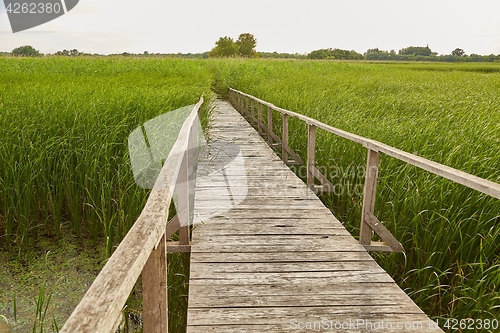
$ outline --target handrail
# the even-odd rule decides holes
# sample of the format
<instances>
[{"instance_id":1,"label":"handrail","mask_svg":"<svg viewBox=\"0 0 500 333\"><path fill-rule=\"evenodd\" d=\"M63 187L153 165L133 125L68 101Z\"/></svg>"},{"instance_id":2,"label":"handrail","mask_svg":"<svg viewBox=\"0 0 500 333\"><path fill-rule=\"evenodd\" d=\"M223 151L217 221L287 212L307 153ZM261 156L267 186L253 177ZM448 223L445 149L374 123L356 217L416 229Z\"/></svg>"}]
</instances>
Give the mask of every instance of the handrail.
<instances>
[{"instance_id":1,"label":"handrail","mask_svg":"<svg viewBox=\"0 0 500 333\"><path fill-rule=\"evenodd\" d=\"M268 140L271 145L274 140L282 147L284 163L289 163L288 156L291 150L288 146L288 116L294 117L303 121L308 125L307 178L307 185L314 190L331 190L333 186L320 171L314 165L315 137L316 127L331 133L362 145L368 149L367 166L364 189L362 217L360 235L360 242L368 250L395 251L401 251L402 247L382 225L373 214L374 208L379 158L380 152L412 165L491 196L500 199L500 184L467 173L413 154L409 153L374 140L345 131L323 123L307 116L278 107L273 104L229 87L231 99L236 108L245 115L249 115L251 119L257 122L259 130L263 129L267 132ZM278 111L283 117L283 139L278 138L276 134L272 132L272 111ZM386 243L380 244L371 242L372 231L376 231ZM268 127L262 123L262 106L268 106ZM259 110L258 119L254 118L253 106L256 101ZM247 99L252 100L252 109L249 111ZM323 185L315 186L315 179L319 180ZM295 157L292 162L298 162Z\"/></svg>"},{"instance_id":2,"label":"handrail","mask_svg":"<svg viewBox=\"0 0 500 333\"><path fill-rule=\"evenodd\" d=\"M359 143L369 149L385 153L385 154L423 169L430 172L448 179L454 182L458 183L494 197L500 199L500 184L487 180L447 166L395 148L374 140L370 139L339 129L298 113L278 107L271 103L264 101L253 96L231 88L228 89L233 92L237 93L254 100L259 103L265 105L282 114L286 114L302 120L308 124L313 125L326 131L337 135L351 141Z\"/></svg>"},{"instance_id":3,"label":"handrail","mask_svg":"<svg viewBox=\"0 0 500 333\"><path fill-rule=\"evenodd\" d=\"M166 230L169 208L176 186L172 186L183 174L187 175L189 166L188 149L197 135L195 127L199 109L204 101L202 96L184 122L177 139L171 150L170 154L163 166L153 189L141 214L101 271L81 301L68 319L60 332L65 333L85 332L98 333L114 333L120 322L121 312L140 274L142 273L143 283L144 332L168 332L167 315L166 256ZM169 228L170 235L183 226L177 219L175 230ZM190 190L184 189L185 194Z\"/></svg>"}]
</instances>

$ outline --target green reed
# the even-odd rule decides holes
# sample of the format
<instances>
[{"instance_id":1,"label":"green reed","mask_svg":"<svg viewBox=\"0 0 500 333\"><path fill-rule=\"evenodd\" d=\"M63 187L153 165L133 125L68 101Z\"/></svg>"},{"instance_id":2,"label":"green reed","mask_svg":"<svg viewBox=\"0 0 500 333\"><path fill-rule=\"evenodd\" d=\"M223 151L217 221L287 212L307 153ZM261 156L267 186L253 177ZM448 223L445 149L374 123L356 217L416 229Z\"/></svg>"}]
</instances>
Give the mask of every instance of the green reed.
<instances>
[{"instance_id":1,"label":"green reed","mask_svg":"<svg viewBox=\"0 0 500 333\"><path fill-rule=\"evenodd\" d=\"M434 64L379 64L311 61L229 60L217 63L215 67L217 87L222 93L230 86L287 109L299 112L328 124L384 143L496 182L500 182L500 124L499 104L500 65L489 65L486 72L482 66L457 66ZM435 318L497 318L500 311L500 247L500 201L386 156L381 156L377 193L376 214L404 246L404 254L373 253L377 260L427 313ZM359 233L366 148L318 129L316 148L316 163L337 187L336 193L321 195L322 200L355 236ZM301 122L290 121L290 146L305 158L308 128ZM275 113L275 132L281 133L279 114ZM306 177L303 168L295 168L301 177Z\"/></svg>"},{"instance_id":2,"label":"green reed","mask_svg":"<svg viewBox=\"0 0 500 333\"><path fill-rule=\"evenodd\" d=\"M202 94L210 95L210 77L202 61L184 61L172 59L83 58L78 59L53 58L25 59L3 58L0 61L0 123L2 130L0 134L0 246L20 249L29 245L41 234L59 237L64 225L69 224L77 235L86 234L96 240L105 239L108 255L126 233L141 211L148 192L135 185L129 162L127 140L129 134L137 126L152 118L176 108L195 103Z\"/></svg>"}]
</instances>

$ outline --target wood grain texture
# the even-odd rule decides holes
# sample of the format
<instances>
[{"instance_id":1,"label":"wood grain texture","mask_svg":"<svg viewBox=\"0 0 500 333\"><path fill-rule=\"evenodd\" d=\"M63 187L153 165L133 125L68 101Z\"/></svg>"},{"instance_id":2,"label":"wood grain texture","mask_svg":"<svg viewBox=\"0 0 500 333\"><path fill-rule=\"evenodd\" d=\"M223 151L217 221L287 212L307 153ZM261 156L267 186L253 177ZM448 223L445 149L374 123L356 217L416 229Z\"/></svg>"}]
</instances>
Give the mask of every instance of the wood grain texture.
<instances>
[{"instance_id":1,"label":"wood grain texture","mask_svg":"<svg viewBox=\"0 0 500 333\"><path fill-rule=\"evenodd\" d=\"M205 217L194 227L192 240L187 332L274 332L307 331L291 327L294 320L305 322L322 321L343 322L355 320L415 321L425 323L420 332L443 332L436 328L427 328L429 319L396 284L392 278L383 270L301 180L297 178L269 147L266 142L275 139L269 135L265 142L229 104L217 102L211 127L220 141L238 143L244 160L241 166L225 172L234 190L247 189L246 196L236 204L228 207L226 197L229 187L227 181L211 182L205 179L197 183L195 194L195 213ZM200 165L224 167L223 163L201 160ZM368 332L366 328L360 327L345 332ZM264 105L257 101L258 111Z\"/></svg>"},{"instance_id":2,"label":"wood grain texture","mask_svg":"<svg viewBox=\"0 0 500 333\"><path fill-rule=\"evenodd\" d=\"M162 270L166 261L162 255L165 250L164 244L169 207L172 199L176 180L178 176L182 160L178 157L183 155L188 148L189 134L198 116L198 111L203 101L202 97L183 124L180 130L179 135L171 150L171 155L175 158L168 158L164 165L141 214L108 261L62 328L60 332L65 333L85 332L92 333L104 333L115 332L123 307L148 260L161 260L162 263L149 262L146 269L146 279L159 280L163 271L152 273L156 269ZM165 327L162 320L153 319L153 322L144 325L152 328L151 331L157 331L158 327ZM149 295L148 299L158 305L164 294L159 295ZM159 318L167 313L161 314L155 313L149 318ZM165 311L166 304L156 309L160 312ZM158 290L161 286L155 286L150 290ZM146 287L146 292L150 291Z\"/></svg>"},{"instance_id":3,"label":"wood grain texture","mask_svg":"<svg viewBox=\"0 0 500 333\"><path fill-rule=\"evenodd\" d=\"M360 225L360 233L359 240L362 245L369 245L372 237L372 229L370 225L367 221L367 216L374 213L376 194L376 188L378 175L379 153L376 151L368 149L365 177L364 191L363 198L362 211Z\"/></svg>"},{"instance_id":4,"label":"wood grain texture","mask_svg":"<svg viewBox=\"0 0 500 333\"><path fill-rule=\"evenodd\" d=\"M268 107L278 112L300 119L305 122L313 125L326 131L360 144L370 149L381 152L400 160L450 180L494 197L500 199L500 184L490 181L444 165L398 149L368 138L363 137L334 127L320 122L314 119L295 112L280 108L271 103L262 100L231 88L230 90L240 95L251 98Z\"/></svg>"},{"instance_id":5,"label":"wood grain texture","mask_svg":"<svg viewBox=\"0 0 500 333\"><path fill-rule=\"evenodd\" d=\"M153 250L142 272L143 315L143 321L144 323L143 332L168 332L168 318L167 314L168 309L167 294L167 266L166 245L165 236L161 239L157 248Z\"/></svg>"}]
</instances>

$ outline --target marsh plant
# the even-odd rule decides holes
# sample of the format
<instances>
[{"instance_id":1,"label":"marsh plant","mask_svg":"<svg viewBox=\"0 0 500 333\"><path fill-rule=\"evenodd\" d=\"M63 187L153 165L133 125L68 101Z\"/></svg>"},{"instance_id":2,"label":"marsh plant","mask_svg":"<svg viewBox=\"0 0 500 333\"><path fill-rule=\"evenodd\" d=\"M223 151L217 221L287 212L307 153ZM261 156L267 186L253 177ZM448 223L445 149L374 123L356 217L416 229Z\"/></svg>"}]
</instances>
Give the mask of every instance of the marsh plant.
<instances>
[{"instance_id":1,"label":"marsh plant","mask_svg":"<svg viewBox=\"0 0 500 333\"><path fill-rule=\"evenodd\" d=\"M500 139L500 96L497 92L500 85L500 66L496 64L478 65L362 63L358 62L230 60L218 65L217 74L223 76L217 79L219 89L231 87L252 95L286 109L301 113L338 128L358 134L492 181L500 183L500 157L498 150ZM404 246L404 254L372 253L377 260L426 313L435 318L497 318L500 311L500 200L488 196L386 156L381 156L375 214ZM316 144L316 164L339 189L354 189L364 186L364 173L329 171L363 170L366 162L366 148L318 129ZM323 194L321 199L354 236L358 235L363 191L346 191ZM289 118L290 146L305 159L308 127L302 122ZM281 115L274 111L274 132L281 135ZM293 167L299 176L305 178L302 166ZM267 121L267 109L262 114Z\"/></svg>"},{"instance_id":2,"label":"marsh plant","mask_svg":"<svg viewBox=\"0 0 500 333\"><path fill-rule=\"evenodd\" d=\"M87 240L92 240L93 247L104 250L101 262L110 256L139 215L150 192L136 185L130 163L127 138L134 129L147 121L177 108L196 103L203 94L208 102L211 96L211 74L203 61L158 58L134 59L119 57L84 57L71 59L60 57L23 59L7 57L0 59L0 169L0 250L13 254L22 266L26 258L38 258L37 253L30 255L42 240L51 239L55 249L68 239L68 233L76 236L71 241L82 246L81 251L87 251ZM36 313L33 332L43 332L50 327L56 332L65 321L49 316L51 303L63 296L49 293L41 288L36 300ZM6 262L0 262L0 268L10 275L21 274L22 269L14 269ZM11 324L25 318L11 318L3 314L4 308L0 312ZM174 259L169 264L183 266L187 261ZM18 296L22 285L14 285ZM182 297L172 297L180 303ZM5 294L13 294L10 289ZM202 109L207 110L208 103Z\"/></svg>"}]
</instances>

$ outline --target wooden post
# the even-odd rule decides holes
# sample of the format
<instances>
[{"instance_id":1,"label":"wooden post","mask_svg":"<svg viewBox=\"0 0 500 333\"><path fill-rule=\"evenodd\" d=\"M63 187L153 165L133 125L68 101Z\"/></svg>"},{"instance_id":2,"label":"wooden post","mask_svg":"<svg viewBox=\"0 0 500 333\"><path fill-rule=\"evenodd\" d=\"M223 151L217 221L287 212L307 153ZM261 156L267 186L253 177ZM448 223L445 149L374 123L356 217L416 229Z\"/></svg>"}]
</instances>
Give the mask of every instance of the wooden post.
<instances>
[{"instance_id":1,"label":"wooden post","mask_svg":"<svg viewBox=\"0 0 500 333\"><path fill-rule=\"evenodd\" d=\"M249 108L249 99L248 97L244 97L244 102L245 100L244 107L244 114L245 118L249 119L248 118Z\"/></svg>"},{"instance_id":2,"label":"wooden post","mask_svg":"<svg viewBox=\"0 0 500 333\"><path fill-rule=\"evenodd\" d=\"M271 145L272 145L273 141L272 136L273 125L273 121L272 108L268 106L268 117L267 121L268 129L268 144Z\"/></svg>"},{"instance_id":3,"label":"wooden post","mask_svg":"<svg viewBox=\"0 0 500 333\"><path fill-rule=\"evenodd\" d=\"M282 159L284 163L288 163L288 153L285 148L288 144L288 114L283 113L282 116L283 127L282 128Z\"/></svg>"},{"instance_id":4,"label":"wooden post","mask_svg":"<svg viewBox=\"0 0 500 333\"><path fill-rule=\"evenodd\" d=\"M263 131L262 124L262 104L260 103L258 103L258 131L259 135L262 135Z\"/></svg>"},{"instance_id":5,"label":"wooden post","mask_svg":"<svg viewBox=\"0 0 500 333\"><path fill-rule=\"evenodd\" d=\"M378 173L379 156L379 152L375 151L371 149L368 149L367 161L364 190L362 212L362 216L361 220L359 242L363 245L370 245L372 236L372 230L367 222L368 215L374 213L376 194L376 188Z\"/></svg>"},{"instance_id":6,"label":"wooden post","mask_svg":"<svg viewBox=\"0 0 500 333\"><path fill-rule=\"evenodd\" d=\"M194 203L195 183L195 177L196 169L195 164L198 157L198 141L199 121L198 117L191 129L189 136L187 168L188 168L188 187L187 185L188 193L188 216L189 226L192 226L193 222Z\"/></svg>"},{"instance_id":7,"label":"wooden post","mask_svg":"<svg viewBox=\"0 0 500 333\"><path fill-rule=\"evenodd\" d=\"M255 116L255 103L253 99L253 97L250 101L250 116L251 124L252 124L256 125Z\"/></svg>"},{"instance_id":8,"label":"wooden post","mask_svg":"<svg viewBox=\"0 0 500 333\"><path fill-rule=\"evenodd\" d=\"M316 126L311 124L308 124L308 134L307 157L307 183L308 187L312 189L314 184L314 176L313 169L315 166L315 146L316 130Z\"/></svg>"},{"instance_id":9,"label":"wooden post","mask_svg":"<svg viewBox=\"0 0 500 333\"><path fill-rule=\"evenodd\" d=\"M163 236L156 248L151 253L143 269L142 274L143 315L143 333L153 333L168 332L168 318L167 285L167 267L166 244L166 238Z\"/></svg>"},{"instance_id":10,"label":"wooden post","mask_svg":"<svg viewBox=\"0 0 500 333\"><path fill-rule=\"evenodd\" d=\"M182 163L180 168L179 175L177 180L178 208L177 214L179 217L181 227L179 230L179 245L189 245L189 196L188 173L188 150L183 153Z\"/></svg>"}]
</instances>

